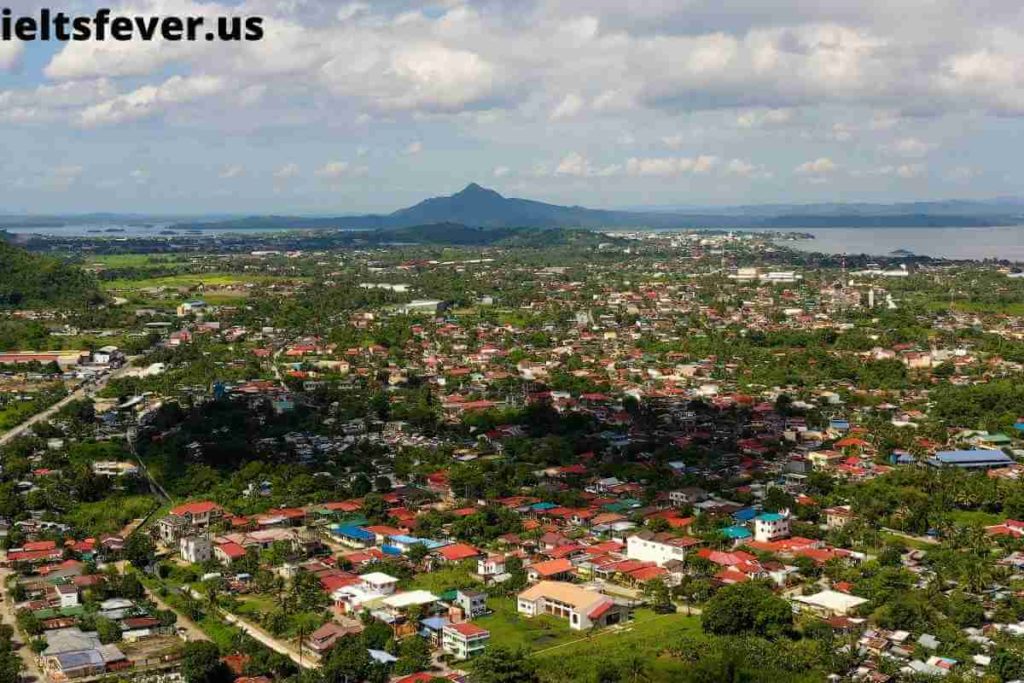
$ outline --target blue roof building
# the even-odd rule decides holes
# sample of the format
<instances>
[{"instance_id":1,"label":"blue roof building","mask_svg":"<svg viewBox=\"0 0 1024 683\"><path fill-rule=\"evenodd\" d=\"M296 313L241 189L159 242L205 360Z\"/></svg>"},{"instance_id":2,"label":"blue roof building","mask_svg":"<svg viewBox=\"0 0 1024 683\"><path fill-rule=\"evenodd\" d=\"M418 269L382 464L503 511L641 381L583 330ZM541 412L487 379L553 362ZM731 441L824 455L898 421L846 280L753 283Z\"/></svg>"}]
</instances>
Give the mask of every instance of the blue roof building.
<instances>
[{"instance_id":1,"label":"blue roof building","mask_svg":"<svg viewBox=\"0 0 1024 683\"><path fill-rule=\"evenodd\" d=\"M775 512L768 512L757 516L756 519L761 521L770 522L777 522L785 519L785 516L779 513Z\"/></svg>"},{"instance_id":2,"label":"blue roof building","mask_svg":"<svg viewBox=\"0 0 1024 683\"><path fill-rule=\"evenodd\" d=\"M749 538L753 535L748 528L740 525L735 525L721 529L722 534L727 538L731 540L744 540Z\"/></svg>"},{"instance_id":3,"label":"blue roof building","mask_svg":"<svg viewBox=\"0 0 1024 683\"><path fill-rule=\"evenodd\" d=\"M743 522L747 522L753 519L757 514L755 508L747 507L736 511L732 516L736 521Z\"/></svg>"},{"instance_id":4,"label":"blue roof building","mask_svg":"<svg viewBox=\"0 0 1024 683\"><path fill-rule=\"evenodd\" d=\"M1014 464L1014 460L1001 451L993 450L978 449L972 450L940 451L928 460L928 464L937 467L943 467L950 466L965 469L987 469L1005 467Z\"/></svg>"},{"instance_id":5,"label":"blue roof building","mask_svg":"<svg viewBox=\"0 0 1024 683\"><path fill-rule=\"evenodd\" d=\"M376 540L375 534L367 530L357 526L351 525L332 525L330 528L331 533L344 543L351 545L362 547L373 545Z\"/></svg>"}]
</instances>

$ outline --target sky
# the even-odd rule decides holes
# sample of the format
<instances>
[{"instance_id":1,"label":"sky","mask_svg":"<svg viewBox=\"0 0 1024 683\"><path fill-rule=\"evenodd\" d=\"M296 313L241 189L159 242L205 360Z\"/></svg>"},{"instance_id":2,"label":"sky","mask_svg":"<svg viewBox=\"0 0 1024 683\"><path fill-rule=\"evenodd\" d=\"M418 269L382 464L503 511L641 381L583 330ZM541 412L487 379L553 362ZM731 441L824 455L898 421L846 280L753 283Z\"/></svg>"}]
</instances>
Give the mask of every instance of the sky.
<instances>
[{"instance_id":1,"label":"sky","mask_svg":"<svg viewBox=\"0 0 1024 683\"><path fill-rule=\"evenodd\" d=\"M423 2L308 0L14 0L7 4L25 16L43 7L88 15L102 5L127 15L263 16L266 38L255 43L0 43L0 213L86 212L331 214L388 211L477 182L510 196L597 207L915 200L1019 196L1024 177L1020 156L1024 118L1024 3L1006 0L501 0Z\"/></svg>"}]
</instances>

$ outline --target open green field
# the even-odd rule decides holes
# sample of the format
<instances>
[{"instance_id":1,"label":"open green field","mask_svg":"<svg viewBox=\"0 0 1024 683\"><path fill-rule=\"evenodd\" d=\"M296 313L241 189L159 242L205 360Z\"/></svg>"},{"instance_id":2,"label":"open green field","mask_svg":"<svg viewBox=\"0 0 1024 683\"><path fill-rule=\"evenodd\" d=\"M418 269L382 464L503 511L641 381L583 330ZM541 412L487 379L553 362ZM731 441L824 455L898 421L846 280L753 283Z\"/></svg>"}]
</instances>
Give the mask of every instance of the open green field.
<instances>
[{"instance_id":1,"label":"open green field","mask_svg":"<svg viewBox=\"0 0 1024 683\"><path fill-rule=\"evenodd\" d=\"M570 630L567 621L548 615L527 618L517 613L515 600L511 598L497 598L488 601L488 605L495 613L475 619L473 622L489 630L491 635L490 645L503 645L513 648L524 647L535 651L571 641L581 637L581 633Z\"/></svg>"},{"instance_id":2,"label":"open green field","mask_svg":"<svg viewBox=\"0 0 1024 683\"><path fill-rule=\"evenodd\" d=\"M84 267L100 266L108 268L141 268L152 267L152 268L173 266L190 262L193 257L180 255L148 254L96 254L84 257L83 262Z\"/></svg>"},{"instance_id":3,"label":"open green field","mask_svg":"<svg viewBox=\"0 0 1024 683\"><path fill-rule=\"evenodd\" d=\"M286 279L269 276L243 275L227 273L197 273L138 279L118 279L101 282L103 288L107 290L134 290L163 287L172 288L190 288L202 285L209 287L218 287L266 284Z\"/></svg>"},{"instance_id":4,"label":"open green field","mask_svg":"<svg viewBox=\"0 0 1024 683\"><path fill-rule=\"evenodd\" d=\"M81 503L74 506L67 516L68 521L76 528L81 529L91 535L114 534L119 533L129 522L146 517L158 506L159 501L153 496L141 495L115 496L97 502Z\"/></svg>"},{"instance_id":5,"label":"open green field","mask_svg":"<svg viewBox=\"0 0 1024 683\"><path fill-rule=\"evenodd\" d=\"M961 525L968 526L976 525L989 526L999 524L1005 521L1005 515L1001 515L980 510L969 511L967 510L951 510L948 514L954 523Z\"/></svg>"},{"instance_id":6,"label":"open green field","mask_svg":"<svg viewBox=\"0 0 1024 683\"><path fill-rule=\"evenodd\" d=\"M637 609L632 622L624 626L598 631L589 637L573 631L574 638L562 643L548 646L535 652L533 656L538 662L542 680L550 681L594 680L599 666L604 662L627 662L634 657L646 663L647 668L637 680L666 681L676 680L686 664L663 653L666 648L674 644L683 635L700 635L700 617L681 614L658 615L647 609Z\"/></svg>"},{"instance_id":7,"label":"open green field","mask_svg":"<svg viewBox=\"0 0 1024 683\"><path fill-rule=\"evenodd\" d=\"M633 620L627 624L589 632L571 630L566 621L547 615L531 618L519 616L513 599L492 599L487 603L495 613L473 621L491 632L490 645L530 649L544 681L594 680L599 667L608 660L623 662L634 656L641 658L647 663L646 680L667 681L674 680L685 664L669 656L662 656L664 651L684 635L700 635L700 616L690 616L680 613L662 615L645 608L636 608Z\"/></svg>"}]
</instances>

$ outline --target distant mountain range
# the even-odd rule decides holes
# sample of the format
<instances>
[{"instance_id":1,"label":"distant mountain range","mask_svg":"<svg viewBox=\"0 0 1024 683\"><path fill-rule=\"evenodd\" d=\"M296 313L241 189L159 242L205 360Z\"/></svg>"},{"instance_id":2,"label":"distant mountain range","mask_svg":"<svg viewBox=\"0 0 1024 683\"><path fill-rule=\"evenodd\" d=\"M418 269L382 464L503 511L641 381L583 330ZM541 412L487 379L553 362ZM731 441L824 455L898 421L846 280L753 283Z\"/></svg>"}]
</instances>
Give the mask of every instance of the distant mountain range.
<instances>
[{"instance_id":1,"label":"distant mountain range","mask_svg":"<svg viewBox=\"0 0 1024 683\"><path fill-rule=\"evenodd\" d=\"M329 217L280 216L216 217L177 219L170 228L176 230L272 230L297 229L389 230L444 223L492 229L520 227L541 228L706 228L729 229L738 228L771 229L825 227L976 227L1024 224L1024 201L1017 199L978 201L957 200L890 204L844 203L799 205L787 204L722 207L660 207L631 210L603 210L552 204L525 199L505 197L493 190L472 183L453 195L431 198L389 214L356 215ZM62 217L0 217L0 228L44 224L81 224L86 216ZM95 214L106 222L136 223L146 219L142 217Z\"/></svg>"},{"instance_id":2,"label":"distant mountain range","mask_svg":"<svg viewBox=\"0 0 1024 683\"><path fill-rule=\"evenodd\" d=\"M487 228L531 227L539 228L725 228L882 227L972 227L1024 224L1024 202L943 202L890 205L778 205L771 207L750 206L682 211L660 209L628 211L591 209L579 206L563 206L525 199L505 197L493 190L472 183L456 194L428 199L390 214L310 218L279 216L257 216L224 221L194 221L175 224L172 229L205 229L229 230L262 229L320 229L385 230L440 223L451 223Z\"/></svg>"}]
</instances>

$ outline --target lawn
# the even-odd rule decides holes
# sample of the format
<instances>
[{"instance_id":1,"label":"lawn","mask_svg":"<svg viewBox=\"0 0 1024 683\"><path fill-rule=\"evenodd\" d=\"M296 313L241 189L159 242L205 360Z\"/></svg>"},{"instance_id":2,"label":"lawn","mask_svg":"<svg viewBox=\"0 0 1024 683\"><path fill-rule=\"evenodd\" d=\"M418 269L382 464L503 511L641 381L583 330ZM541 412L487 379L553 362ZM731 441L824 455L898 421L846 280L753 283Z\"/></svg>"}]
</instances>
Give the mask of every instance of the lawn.
<instances>
[{"instance_id":1,"label":"lawn","mask_svg":"<svg viewBox=\"0 0 1024 683\"><path fill-rule=\"evenodd\" d=\"M988 526L1000 524L1005 520L1005 516L980 510L969 511L967 510L951 510L948 513L953 522L959 525L967 526L976 525Z\"/></svg>"},{"instance_id":2,"label":"lawn","mask_svg":"<svg viewBox=\"0 0 1024 683\"><path fill-rule=\"evenodd\" d=\"M624 625L590 632L572 631L567 622L547 615L527 619L517 613L514 601L510 599L491 599L487 603L495 613L473 621L491 632L490 644L531 650L545 681L593 680L599 663L610 659L624 661L631 655L639 655L649 666L647 673L652 680L667 681L674 680L684 664L668 656L661 656L662 651L684 634L700 635L700 617L681 614L659 615L648 609L640 608L634 611L634 620Z\"/></svg>"},{"instance_id":3,"label":"lawn","mask_svg":"<svg viewBox=\"0 0 1024 683\"><path fill-rule=\"evenodd\" d=\"M570 630L567 621L549 615L527 618L517 613L514 598L493 598L488 601L488 605L495 613L475 619L473 622L489 630L491 634L490 644L495 645L504 645L513 648L525 647L531 650L539 650L582 637L580 633Z\"/></svg>"},{"instance_id":4,"label":"lawn","mask_svg":"<svg viewBox=\"0 0 1024 683\"><path fill-rule=\"evenodd\" d=\"M129 267L139 268L148 267L158 268L167 267L189 262L191 258L171 255L149 254L96 254L87 256L83 262L86 267L95 266L104 266L108 268Z\"/></svg>"},{"instance_id":5,"label":"lawn","mask_svg":"<svg viewBox=\"0 0 1024 683\"><path fill-rule=\"evenodd\" d=\"M263 275L217 272L199 272L134 279L120 278L101 282L101 286L108 291L128 292L161 287L172 289L186 288L194 288L202 285L215 293L218 288L233 286L253 285L257 290L259 286L280 283L296 283L307 282L310 278L301 276L287 277L272 275Z\"/></svg>"},{"instance_id":6,"label":"lawn","mask_svg":"<svg viewBox=\"0 0 1024 683\"><path fill-rule=\"evenodd\" d=\"M647 609L636 609L634 621L621 627L597 632L589 636L573 633L575 637L567 642L544 648L534 653L544 681L592 680L600 663L607 661L626 662L634 654L647 664L646 676L653 681L676 681L685 664L662 652L685 634L696 635L701 634L699 617L680 614L658 615Z\"/></svg>"},{"instance_id":7,"label":"lawn","mask_svg":"<svg viewBox=\"0 0 1024 683\"><path fill-rule=\"evenodd\" d=\"M243 617L258 619L261 615L269 613L275 610L276 606L274 598L268 595L254 593L238 596L238 605L232 609L233 612Z\"/></svg>"},{"instance_id":8,"label":"lawn","mask_svg":"<svg viewBox=\"0 0 1024 683\"><path fill-rule=\"evenodd\" d=\"M409 581L409 588L428 590L437 596L449 590L464 588L472 588L479 589L483 587L468 568L456 565L443 567L428 573L419 573Z\"/></svg>"},{"instance_id":9,"label":"lawn","mask_svg":"<svg viewBox=\"0 0 1024 683\"><path fill-rule=\"evenodd\" d=\"M236 285L255 284L273 281L277 278L266 276L249 276L224 273L195 273L133 280L125 279L119 279L104 281L101 285L107 290L135 290L160 287L179 288L188 288L195 287L201 284L207 287L220 287Z\"/></svg>"}]
</instances>

